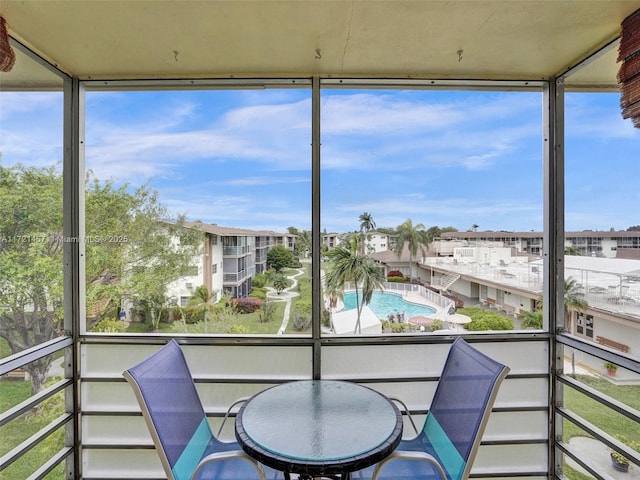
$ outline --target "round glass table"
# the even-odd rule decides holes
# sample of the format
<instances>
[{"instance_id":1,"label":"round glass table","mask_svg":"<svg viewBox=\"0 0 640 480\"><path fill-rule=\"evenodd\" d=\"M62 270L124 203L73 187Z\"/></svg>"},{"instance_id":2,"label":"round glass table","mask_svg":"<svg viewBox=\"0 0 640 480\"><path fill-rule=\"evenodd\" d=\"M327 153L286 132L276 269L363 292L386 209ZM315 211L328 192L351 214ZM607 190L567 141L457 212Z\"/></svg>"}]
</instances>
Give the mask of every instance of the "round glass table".
<instances>
[{"instance_id":1,"label":"round glass table","mask_svg":"<svg viewBox=\"0 0 640 480\"><path fill-rule=\"evenodd\" d=\"M242 406L237 415L235 425L236 438L245 452L266 465L284 472L286 478L291 473L312 476L331 476L338 475L348 479L351 472L370 466L382 460L394 450L401 440L403 423L401 414L398 409L388 398L372 389L351 382L326 380L314 381L310 380L287 383L272 387L255 395Z\"/></svg>"}]
</instances>

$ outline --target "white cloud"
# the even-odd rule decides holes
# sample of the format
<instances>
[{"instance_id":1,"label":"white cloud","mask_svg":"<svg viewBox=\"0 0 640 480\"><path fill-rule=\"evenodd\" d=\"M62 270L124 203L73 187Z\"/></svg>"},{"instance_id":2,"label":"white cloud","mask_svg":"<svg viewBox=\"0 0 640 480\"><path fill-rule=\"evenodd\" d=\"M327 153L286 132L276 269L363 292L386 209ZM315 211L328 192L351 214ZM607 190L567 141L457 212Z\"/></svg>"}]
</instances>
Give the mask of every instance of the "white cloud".
<instances>
[{"instance_id":1,"label":"white cloud","mask_svg":"<svg viewBox=\"0 0 640 480\"><path fill-rule=\"evenodd\" d=\"M281 177L243 177L233 180L227 181L226 184L232 186L263 186L298 183L311 183L311 177Z\"/></svg>"}]
</instances>

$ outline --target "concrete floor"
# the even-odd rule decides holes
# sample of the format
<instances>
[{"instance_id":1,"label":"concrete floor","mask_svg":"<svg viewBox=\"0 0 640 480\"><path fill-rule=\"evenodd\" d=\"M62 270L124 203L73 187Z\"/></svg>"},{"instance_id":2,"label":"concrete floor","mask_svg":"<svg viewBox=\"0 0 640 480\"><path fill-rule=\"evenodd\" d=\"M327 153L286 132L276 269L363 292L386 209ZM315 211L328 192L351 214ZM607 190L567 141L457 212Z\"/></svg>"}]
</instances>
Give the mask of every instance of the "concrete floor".
<instances>
[{"instance_id":1,"label":"concrete floor","mask_svg":"<svg viewBox=\"0 0 640 480\"><path fill-rule=\"evenodd\" d=\"M569 442L570 446L580 452L582 457L589 459L589 462L595 467L609 475L616 480L640 480L640 467L631 464L628 472L620 472L614 469L610 457L610 449L596 440L586 437L574 437ZM578 465L571 459L567 459L567 464L573 468L587 475L589 475L583 468Z\"/></svg>"}]
</instances>

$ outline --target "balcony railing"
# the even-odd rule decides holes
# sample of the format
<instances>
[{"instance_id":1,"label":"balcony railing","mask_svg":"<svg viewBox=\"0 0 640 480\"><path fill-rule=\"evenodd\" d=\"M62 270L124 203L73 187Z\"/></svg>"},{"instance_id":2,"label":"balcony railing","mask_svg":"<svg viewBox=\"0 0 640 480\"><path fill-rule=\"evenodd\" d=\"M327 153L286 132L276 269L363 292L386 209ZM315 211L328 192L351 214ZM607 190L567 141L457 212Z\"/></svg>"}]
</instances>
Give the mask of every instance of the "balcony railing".
<instances>
[{"instance_id":1,"label":"balcony railing","mask_svg":"<svg viewBox=\"0 0 640 480\"><path fill-rule=\"evenodd\" d=\"M246 255L252 252L251 246L225 246L223 249L223 256L239 256Z\"/></svg>"},{"instance_id":2,"label":"balcony railing","mask_svg":"<svg viewBox=\"0 0 640 480\"><path fill-rule=\"evenodd\" d=\"M640 365L636 359L608 348L563 334L553 343L551 336L542 332L502 334L470 334L465 337L478 348L512 368L501 388L472 471L473 478L510 477L547 478L555 448L561 466L563 457L596 478L609 478L588 453L563 438L555 442L549 426L562 421L576 424L601 445L602 451L617 447L633 463L640 466L640 457L626 446L613 431L606 432L562 403L563 391L574 390L639 427L640 417L637 411L584 384L562 368L576 354L614 362L631 375L640 374ZM33 478L42 478L58 464L79 455L83 479L162 478L162 471L147 430L132 392L122 377L122 371L145 357L167 340L161 337L88 336L79 339L79 373L77 377L78 390L73 390L72 368L67 369L66 376L43 392L0 415L0 425L4 425L57 392L66 391L68 411L33 437L16 445L0 459L0 468L7 467L44 440L51 431L67 428L72 431L75 418L79 423L78 438L50 457L42 459L42 466ZM234 399L254 394L275 383L313 377L314 342L311 338L187 337L180 338L212 426L217 429L226 408ZM368 337L321 337L321 378L357 381L390 396L403 398L412 412L420 418L425 414L453 335L439 335ZM62 337L44 346L4 359L0 365L3 374L38 358L71 346L71 338ZM233 433L231 427L223 433L224 438L232 439Z\"/></svg>"},{"instance_id":3,"label":"balcony railing","mask_svg":"<svg viewBox=\"0 0 640 480\"><path fill-rule=\"evenodd\" d=\"M248 270L243 270L236 273L224 273L223 277L223 281L225 284L228 283L236 284L250 277L252 271Z\"/></svg>"}]
</instances>

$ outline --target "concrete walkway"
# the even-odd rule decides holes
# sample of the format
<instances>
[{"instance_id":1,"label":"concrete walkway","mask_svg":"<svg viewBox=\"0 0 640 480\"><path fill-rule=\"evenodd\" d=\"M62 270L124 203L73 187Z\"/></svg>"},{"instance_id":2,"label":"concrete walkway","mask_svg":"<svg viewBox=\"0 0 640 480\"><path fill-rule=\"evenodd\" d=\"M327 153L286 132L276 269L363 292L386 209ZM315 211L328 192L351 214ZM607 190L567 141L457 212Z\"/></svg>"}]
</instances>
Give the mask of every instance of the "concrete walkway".
<instances>
[{"instance_id":1,"label":"concrete walkway","mask_svg":"<svg viewBox=\"0 0 640 480\"><path fill-rule=\"evenodd\" d=\"M298 269L295 274L287 276L287 279L292 281L291 285L285 289L279 294L277 292L273 287L266 287L267 291L267 298L274 301L281 302L286 302L281 325L278 331L278 335L283 335L288 325L290 314L291 302L292 298L299 296L298 292L292 291L297 287L298 283L297 278L304 273L304 269Z\"/></svg>"},{"instance_id":2,"label":"concrete walkway","mask_svg":"<svg viewBox=\"0 0 640 480\"><path fill-rule=\"evenodd\" d=\"M596 440L588 437L576 436L569 441L569 445L574 449L579 452L582 458L587 459L591 466L607 474L612 478L616 480L640 480L640 469L632 464L627 472L619 472L613 468L608 447ZM580 472L590 476L584 469L571 459L567 458L567 464L572 468Z\"/></svg>"}]
</instances>

